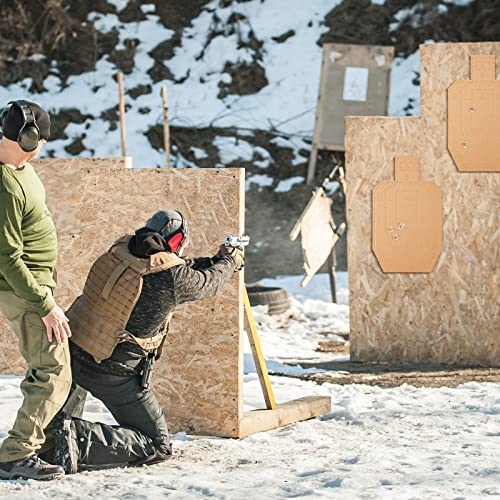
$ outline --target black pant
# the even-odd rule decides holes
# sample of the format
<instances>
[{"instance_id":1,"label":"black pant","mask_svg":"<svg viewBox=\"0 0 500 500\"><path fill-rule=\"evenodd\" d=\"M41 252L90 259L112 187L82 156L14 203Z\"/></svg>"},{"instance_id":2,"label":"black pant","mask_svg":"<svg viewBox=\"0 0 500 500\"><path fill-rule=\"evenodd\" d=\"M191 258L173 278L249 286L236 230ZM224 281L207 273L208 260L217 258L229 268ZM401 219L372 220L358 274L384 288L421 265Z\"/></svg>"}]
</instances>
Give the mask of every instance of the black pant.
<instances>
[{"instance_id":1,"label":"black pant","mask_svg":"<svg viewBox=\"0 0 500 500\"><path fill-rule=\"evenodd\" d=\"M133 462L142 462L157 454L166 456L171 452L167 426L162 409L151 389L142 388L139 375L121 376L97 372L76 359L72 359L73 387L63 411L72 417L78 446L79 465L127 464ZM105 404L119 425L115 426L90 422L81 419L87 391Z\"/></svg>"}]
</instances>

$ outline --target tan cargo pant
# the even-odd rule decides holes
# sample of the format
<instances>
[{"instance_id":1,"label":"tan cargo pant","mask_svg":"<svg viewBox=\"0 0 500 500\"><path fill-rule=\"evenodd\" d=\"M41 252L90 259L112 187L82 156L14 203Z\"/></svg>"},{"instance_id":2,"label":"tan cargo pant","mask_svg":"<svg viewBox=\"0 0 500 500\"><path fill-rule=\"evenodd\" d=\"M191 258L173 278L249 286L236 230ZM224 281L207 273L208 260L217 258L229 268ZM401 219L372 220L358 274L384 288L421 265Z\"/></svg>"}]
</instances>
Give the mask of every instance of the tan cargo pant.
<instances>
[{"instance_id":1,"label":"tan cargo pant","mask_svg":"<svg viewBox=\"0 0 500 500\"><path fill-rule=\"evenodd\" d=\"M24 300L12 292L0 291L0 311L6 317L19 339L19 350L29 366L21 386L24 399L13 426L0 448L0 462L19 460L40 451L46 440L45 429L65 403L71 386L71 372L69 348L67 340L64 344L57 344L54 338L49 344L44 323L38 313Z\"/></svg>"}]
</instances>

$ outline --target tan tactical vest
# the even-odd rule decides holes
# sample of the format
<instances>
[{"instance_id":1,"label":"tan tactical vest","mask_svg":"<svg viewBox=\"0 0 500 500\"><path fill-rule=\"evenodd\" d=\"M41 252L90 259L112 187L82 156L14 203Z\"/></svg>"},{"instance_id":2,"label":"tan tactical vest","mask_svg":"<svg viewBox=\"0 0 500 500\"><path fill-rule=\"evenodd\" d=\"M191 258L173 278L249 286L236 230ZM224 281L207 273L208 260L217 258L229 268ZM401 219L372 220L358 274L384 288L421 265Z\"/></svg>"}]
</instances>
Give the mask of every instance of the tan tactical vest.
<instances>
[{"instance_id":1,"label":"tan tactical vest","mask_svg":"<svg viewBox=\"0 0 500 500\"><path fill-rule=\"evenodd\" d=\"M128 250L128 242L132 236L126 236L116 241L107 253L101 256L93 265L88 275L82 295L77 298L66 314L70 321L73 342L92 355L98 363L111 356L117 344L125 340L135 342L145 350L154 350L160 346L168 330L169 316L159 334L149 338L139 338L126 331L125 327L141 293L143 280L143 276L163 271L179 265L184 265L185 261L173 253L163 252L155 254L146 259L134 257Z\"/></svg>"}]
</instances>

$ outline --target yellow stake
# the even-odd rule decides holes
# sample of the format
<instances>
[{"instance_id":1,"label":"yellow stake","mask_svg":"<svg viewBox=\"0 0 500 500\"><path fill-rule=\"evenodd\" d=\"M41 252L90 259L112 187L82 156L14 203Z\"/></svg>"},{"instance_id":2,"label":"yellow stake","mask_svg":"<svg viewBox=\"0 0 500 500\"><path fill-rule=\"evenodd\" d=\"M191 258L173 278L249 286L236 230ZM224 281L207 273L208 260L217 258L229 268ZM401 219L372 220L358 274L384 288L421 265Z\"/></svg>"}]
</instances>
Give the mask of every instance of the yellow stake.
<instances>
[{"instance_id":1,"label":"yellow stake","mask_svg":"<svg viewBox=\"0 0 500 500\"><path fill-rule=\"evenodd\" d=\"M247 331L249 340L252 350L253 357L262 389L267 409L276 409L277 407L275 400L263 354L257 332L246 287L244 287L244 301L247 324Z\"/></svg>"}]
</instances>

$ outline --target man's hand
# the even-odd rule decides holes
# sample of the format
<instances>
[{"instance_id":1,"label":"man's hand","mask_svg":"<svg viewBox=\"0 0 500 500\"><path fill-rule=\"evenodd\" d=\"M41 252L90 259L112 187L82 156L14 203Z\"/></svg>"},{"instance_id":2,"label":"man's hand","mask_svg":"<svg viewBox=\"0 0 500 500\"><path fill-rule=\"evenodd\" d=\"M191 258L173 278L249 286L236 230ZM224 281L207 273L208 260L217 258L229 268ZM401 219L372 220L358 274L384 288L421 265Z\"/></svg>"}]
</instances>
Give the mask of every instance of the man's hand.
<instances>
[{"instance_id":1,"label":"man's hand","mask_svg":"<svg viewBox=\"0 0 500 500\"><path fill-rule=\"evenodd\" d=\"M221 245L219 252L222 257L226 255L230 255L235 258L236 264L235 270L237 271L241 270L244 266L244 247L240 246L234 247L226 247L225 245Z\"/></svg>"},{"instance_id":2,"label":"man's hand","mask_svg":"<svg viewBox=\"0 0 500 500\"><path fill-rule=\"evenodd\" d=\"M53 333L58 344L64 343L71 336L71 332L68 319L60 307L56 305L51 311L52 312L41 318L46 327L47 335L49 342L52 342Z\"/></svg>"}]
</instances>

